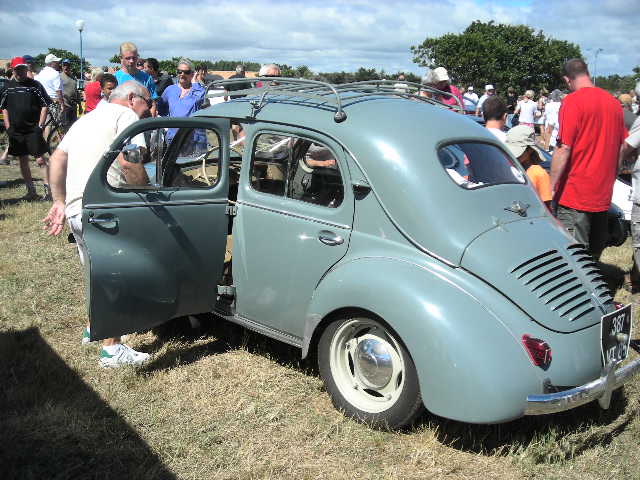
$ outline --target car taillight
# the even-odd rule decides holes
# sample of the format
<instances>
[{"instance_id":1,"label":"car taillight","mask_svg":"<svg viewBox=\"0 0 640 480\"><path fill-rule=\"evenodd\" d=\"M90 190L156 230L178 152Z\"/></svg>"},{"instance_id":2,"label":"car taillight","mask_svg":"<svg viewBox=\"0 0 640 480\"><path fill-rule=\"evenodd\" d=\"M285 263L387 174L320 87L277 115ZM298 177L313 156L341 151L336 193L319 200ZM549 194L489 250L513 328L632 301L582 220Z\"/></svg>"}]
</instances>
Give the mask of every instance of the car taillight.
<instances>
[{"instance_id":1,"label":"car taillight","mask_svg":"<svg viewBox=\"0 0 640 480\"><path fill-rule=\"evenodd\" d=\"M543 340L534 338L527 334L522 335L522 343L530 358L530 359L534 366L545 368L550 365L552 358L552 351L550 346Z\"/></svg>"}]
</instances>

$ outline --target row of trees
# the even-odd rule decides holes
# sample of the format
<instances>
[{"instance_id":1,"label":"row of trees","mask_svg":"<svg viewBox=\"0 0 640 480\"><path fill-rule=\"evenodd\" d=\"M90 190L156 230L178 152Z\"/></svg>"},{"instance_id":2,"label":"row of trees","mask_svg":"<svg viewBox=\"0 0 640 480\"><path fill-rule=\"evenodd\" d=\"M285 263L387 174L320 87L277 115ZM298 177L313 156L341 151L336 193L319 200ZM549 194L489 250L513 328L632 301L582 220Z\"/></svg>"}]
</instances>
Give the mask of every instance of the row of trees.
<instances>
[{"instance_id":1,"label":"row of trees","mask_svg":"<svg viewBox=\"0 0 640 480\"><path fill-rule=\"evenodd\" d=\"M460 34L448 34L438 37L428 37L419 45L410 47L414 62L423 67L432 68L444 66L456 84L465 86L472 85L479 87L489 83L494 84L502 93L511 86L521 93L528 89L538 90L545 88L550 91L555 88L566 89L560 67L569 58L583 58L580 48L573 43L548 37L541 31L537 31L525 25L511 25L488 22L474 21ZM282 76L323 80L336 84L379 79L396 79L401 72L390 73L372 68L361 67L353 72L312 72L307 65L295 66L281 64ZM640 65L628 76L613 75L595 78L598 85L613 92L630 90L640 78ZM235 60L221 60L215 61L190 59L197 66L205 65L209 70L231 71L239 64L243 63L248 71L259 71L260 63ZM50 48L49 52L70 60L75 76L79 74L80 58L66 50ZM169 59L159 59L161 69L171 74L175 74L180 57L173 57ZM411 73L405 73L406 81L420 82L420 77ZM37 62L41 67L46 53L36 56ZM120 63L119 54L107 60L112 63Z\"/></svg>"},{"instance_id":2,"label":"row of trees","mask_svg":"<svg viewBox=\"0 0 640 480\"><path fill-rule=\"evenodd\" d=\"M527 89L539 90L543 88L550 90L556 88L566 88L562 78L561 67L566 60L572 58L582 58L580 48L572 43L546 37L542 31L537 32L525 25L496 24L492 21L487 22L475 21L460 34L447 34L440 37L427 37L422 44L410 47L414 57L413 61L421 66L432 68L443 65L458 84L475 85L493 84L501 91L511 86L521 93Z\"/></svg>"}]
</instances>

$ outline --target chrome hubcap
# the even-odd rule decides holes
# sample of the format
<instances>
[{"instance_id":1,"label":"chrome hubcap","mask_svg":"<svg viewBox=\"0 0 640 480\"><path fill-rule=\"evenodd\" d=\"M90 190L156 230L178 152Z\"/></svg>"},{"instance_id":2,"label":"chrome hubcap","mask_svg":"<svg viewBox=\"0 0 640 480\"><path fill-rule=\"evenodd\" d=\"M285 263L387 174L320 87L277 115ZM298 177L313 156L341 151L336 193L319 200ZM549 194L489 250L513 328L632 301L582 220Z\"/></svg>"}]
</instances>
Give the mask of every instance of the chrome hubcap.
<instances>
[{"instance_id":1,"label":"chrome hubcap","mask_svg":"<svg viewBox=\"0 0 640 480\"><path fill-rule=\"evenodd\" d=\"M405 364L401 349L397 341L383 325L374 320L366 318L354 318L346 322L337 329L332 338L330 346L330 366L333 378L342 395L355 407L365 412L374 413L382 412L392 407L399 399L403 391L405 379Z\"/></svg>"},{"instance_id":2,"label":"chrome hubcap","mask_svg":"<svg viewBox=\"0 0 640 480\"><path fill-rule=\"evenodd\" d=\"M375 338L365 338L357 344L355 355L355 365L356 371L364 384L371 388L380 389L387 385L392 378L393 370L392 358L386 344Z\"/></svg>"}]
</instances>

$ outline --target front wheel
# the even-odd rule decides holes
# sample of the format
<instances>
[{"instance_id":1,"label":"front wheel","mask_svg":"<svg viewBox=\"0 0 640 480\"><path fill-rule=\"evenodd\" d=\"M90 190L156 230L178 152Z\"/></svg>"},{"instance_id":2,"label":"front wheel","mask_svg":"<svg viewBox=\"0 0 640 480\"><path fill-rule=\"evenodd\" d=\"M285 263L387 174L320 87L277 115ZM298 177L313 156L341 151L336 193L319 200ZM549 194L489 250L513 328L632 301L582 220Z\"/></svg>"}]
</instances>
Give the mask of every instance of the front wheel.
<instances>
[{"instance_id":1,"label":"front wheel","mask_svg":"<svg viewBox=\"0 0 640 480\"><path fill-rule=\"evenodd\" d=\"M323 333L318 344L318 363L325 385L335 407L350 417L376 427L395 429L404 427L413 423L424 410L415 367L409 354L394 333L379 321L365 317L359 317L339 320L328 326Z\"/></svg>"}]
</instances>

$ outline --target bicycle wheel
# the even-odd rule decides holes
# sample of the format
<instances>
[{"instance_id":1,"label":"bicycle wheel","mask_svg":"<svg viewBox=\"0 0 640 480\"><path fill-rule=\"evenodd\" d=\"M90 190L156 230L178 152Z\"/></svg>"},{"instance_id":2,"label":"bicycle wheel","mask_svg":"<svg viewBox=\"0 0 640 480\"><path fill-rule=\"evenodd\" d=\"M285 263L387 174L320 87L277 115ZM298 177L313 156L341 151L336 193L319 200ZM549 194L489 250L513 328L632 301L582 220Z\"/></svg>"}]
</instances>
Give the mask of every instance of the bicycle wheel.
<instances>
[{"instance_id":1,"label":"bicycle wheel","mask_svg":"<svg viewBox=\"0 0 640 480\"><path fill-rule=\"evenodd\" d=\"M47 137L47 145L49 154L51 155L63 138L64 134L62 127L58 123L57 125L52 126L50 131Z\"/></svg>"}]
</instances>

